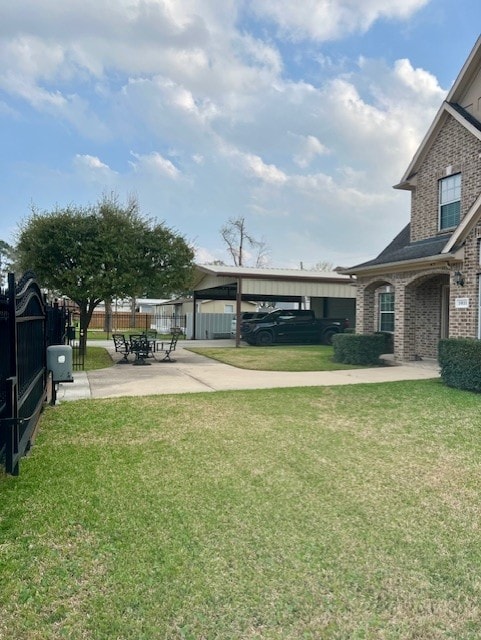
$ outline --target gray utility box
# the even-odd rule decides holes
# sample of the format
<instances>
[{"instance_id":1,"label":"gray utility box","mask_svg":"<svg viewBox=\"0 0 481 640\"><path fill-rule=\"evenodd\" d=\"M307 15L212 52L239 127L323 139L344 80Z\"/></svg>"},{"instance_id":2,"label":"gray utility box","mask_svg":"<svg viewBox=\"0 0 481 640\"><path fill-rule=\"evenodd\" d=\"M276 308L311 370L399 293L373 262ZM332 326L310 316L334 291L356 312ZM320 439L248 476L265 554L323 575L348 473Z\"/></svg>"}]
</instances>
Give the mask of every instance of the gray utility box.
<instances>
[{"instance_id":1,"label":"gray utility box","mask_svg":"<svg viewBox=\"0 0 481 640\"><path fill-rule=\"evenodd\" d=\"M73 368L72 359L72 347L68 345L54 345L47 347L47 369L52 372L52 380L54 383L61 382L72 382L74 381L72 373Z\"/></svg>"}]
</instances>

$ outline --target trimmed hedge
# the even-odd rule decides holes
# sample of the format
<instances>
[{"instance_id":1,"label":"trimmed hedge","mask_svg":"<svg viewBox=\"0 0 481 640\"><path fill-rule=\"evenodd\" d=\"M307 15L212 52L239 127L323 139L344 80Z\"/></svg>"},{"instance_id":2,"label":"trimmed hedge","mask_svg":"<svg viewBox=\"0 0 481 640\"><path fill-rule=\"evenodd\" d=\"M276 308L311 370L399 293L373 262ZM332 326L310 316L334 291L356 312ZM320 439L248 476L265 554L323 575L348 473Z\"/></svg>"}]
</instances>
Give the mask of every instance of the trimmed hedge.
<instances>
[{"instance_id":1,"label":"trimmed hedge","mask_svg":"<svg viewBox=\"0 0 481 640\"><path fill-rule=\"evenodd\" d=\"M441 379L447 386L470 391L481 392L481 341L470 338L452 338L439 340L438 349L438 358L441 371Z\"/></svg>"},{"instance_id":2,"label":"trimmed hedge","mask_svg":"<svg viewBox=\"0 0 481 640\"><path fill-rule=\"evenodd\" d=\"M389 332L375 332L375 335L379 335L383 336L385 341L385 345L383 353L386 354L390 354L394 353L394 337L393 333Z\"/></svg>"},{"instance_id":3,"label":"trimmed hedge","mask_svg":"<svg viewBox=\"0 0 481 640\"><path fill-rule=\"evenodd\" d=\"M333 346L334 350L333 361L346 364L365 365L374 364L379 366L379 357L386 352L386 337L384 333L370 334L357 334L341 333L333 336Z\"/></svg>"}]
</instances>

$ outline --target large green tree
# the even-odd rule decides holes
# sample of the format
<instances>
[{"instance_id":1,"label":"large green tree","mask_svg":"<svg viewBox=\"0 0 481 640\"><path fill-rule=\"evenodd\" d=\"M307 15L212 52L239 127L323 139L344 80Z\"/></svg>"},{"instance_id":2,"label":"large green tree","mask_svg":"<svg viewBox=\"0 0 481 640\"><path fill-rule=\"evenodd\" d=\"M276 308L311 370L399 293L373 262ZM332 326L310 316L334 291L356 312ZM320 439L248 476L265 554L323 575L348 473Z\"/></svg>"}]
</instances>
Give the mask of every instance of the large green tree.
<instances>
[{"instance_id":1,"label":"large green tree","mask_svg":"<svg viewBox=\"0 0 481 640\"><path fill-rule=\"evenodd\" d=\"M33 270L42 285L59 295L67 296L78 305L80 312L81 348L85 347L87 331L93 311L102 300L150 295L166 296L186 290L190 286L193 270L193 250L182 236L160 223L156 223L140 214L138 202L133 198L125 205L120 204L115 196L102 198L96 205L86 207L72 206L48 212L33 210L31 215L21 224L16 249L20 268Z\"/></svg>"},{"instance_id":2,"label":"large green tree","mask_svg":"<svg viewBox=\"0 0 481 640\"><path fill-rule=\"evenodd\" d=\"M14 252L13 247L3 240L0 240L0 286L5 286L6 282L6 275L11 269L13 263L14 257Z\"/></svg>"}]
</instances>

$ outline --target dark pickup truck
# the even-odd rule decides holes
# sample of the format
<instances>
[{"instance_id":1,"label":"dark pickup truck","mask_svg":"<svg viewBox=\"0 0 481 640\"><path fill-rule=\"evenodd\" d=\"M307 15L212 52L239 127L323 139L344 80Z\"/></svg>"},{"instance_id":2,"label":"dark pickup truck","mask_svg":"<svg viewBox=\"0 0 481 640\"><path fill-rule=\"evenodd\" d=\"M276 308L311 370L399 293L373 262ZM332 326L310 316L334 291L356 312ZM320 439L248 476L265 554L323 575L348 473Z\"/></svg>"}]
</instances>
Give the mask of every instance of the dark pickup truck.
<instances>
[{"instance_id":1,"label":"dark pickup truck","mask_svg":"<svg viewBox=\"0 0 481 640\"><path fill-rule=\"evenodd\" d=\"M348 319L328 318L316 319L313 311L307 310L286 310L278 309L261 318L243 322L241 326L241 338L251 345L266 346L276 343L316 343L331 344L333 335L344 331L349 326Z\"/></svg>"}]
</instances>

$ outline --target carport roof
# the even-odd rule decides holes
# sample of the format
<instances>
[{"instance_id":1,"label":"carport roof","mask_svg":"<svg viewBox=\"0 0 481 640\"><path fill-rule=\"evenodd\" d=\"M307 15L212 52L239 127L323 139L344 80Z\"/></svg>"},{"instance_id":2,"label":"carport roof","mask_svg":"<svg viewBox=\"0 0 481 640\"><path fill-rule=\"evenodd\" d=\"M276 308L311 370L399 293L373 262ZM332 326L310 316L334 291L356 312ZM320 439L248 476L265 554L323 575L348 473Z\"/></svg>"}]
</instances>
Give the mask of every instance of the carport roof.
<instances>
[{"instance_id":1,"label":"carport roof","mask_svg":"<svg viewBox=\"0 0 481 640\"><path fill-rule=\"evenodd\" d=\"M328 282L337 281L349 281L350 278L335 271L321 271L297 269L271 268L239 267L223 265L195 265L196 273L196 277L203 278L205 274L228 277L235 279L242 277L247 277L251 279L256 279L303 280Z\"/></svg>"},{"instance_id":2,"label":"carport roof","mask_svg":"<svg viewBox=\"0 0 481 640\"><path fill-rule=\"evenodd\" d=\"M199 299L219 299L230 300L235 299L239 281L241 281L242 299L257 301L261 300L300 301L304 297L355 297L354 281L348 276L334 271L330 272L312 271L297 269L281 269L225 266L226 265L196 265L195 271L194 290L195 297Z\"/></svg>"}]
</instances>

